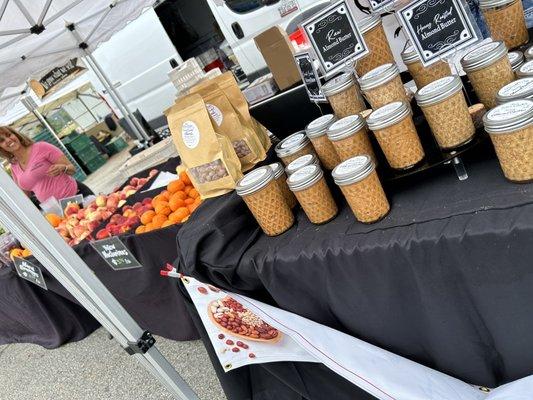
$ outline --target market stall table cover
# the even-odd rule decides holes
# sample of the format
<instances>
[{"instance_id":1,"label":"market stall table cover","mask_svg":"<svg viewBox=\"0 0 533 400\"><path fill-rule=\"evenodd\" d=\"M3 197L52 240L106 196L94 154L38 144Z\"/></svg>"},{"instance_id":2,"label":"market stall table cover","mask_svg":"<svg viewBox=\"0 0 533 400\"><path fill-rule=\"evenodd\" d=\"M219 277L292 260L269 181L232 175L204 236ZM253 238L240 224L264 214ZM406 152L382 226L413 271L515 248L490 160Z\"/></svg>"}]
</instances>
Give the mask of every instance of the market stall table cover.
<instances>
[{"instance_id":1,"label":"market stall table cover","mask_svg":"<svg viewBox=\"0 0 533 400\"><path fill-rule=\"evenodd\" d=\"M496 159L467 159L468 181L459 181L449 166L386 190L393 206L391 213L377 224L365 225L357 222L337 191L340 213L332 222L319 226L311 224L300 209L294 227L278 237L268 237L263 234L240 198L234 193L205 202L200 208L197 217L179 231L177 241L180 251L179 267L181 271L200 280L265 301L383 348L470 383L492 387L533 374L533 354L526 350L533 346L530 332L533 327L530 305L533 301L531 260L533 256L533 184L510 184L503 176ZM491 153L491 149L480 147L478 154Z\"/></svg>"}]
</instances>

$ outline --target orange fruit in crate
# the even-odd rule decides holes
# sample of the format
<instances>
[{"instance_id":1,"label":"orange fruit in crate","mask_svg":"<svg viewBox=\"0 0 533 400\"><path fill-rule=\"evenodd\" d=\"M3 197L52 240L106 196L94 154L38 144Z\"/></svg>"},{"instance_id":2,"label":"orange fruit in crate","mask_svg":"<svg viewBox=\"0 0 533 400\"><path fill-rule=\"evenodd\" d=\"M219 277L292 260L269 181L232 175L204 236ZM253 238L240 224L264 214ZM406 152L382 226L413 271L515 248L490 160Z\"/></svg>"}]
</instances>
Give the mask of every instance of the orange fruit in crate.
<instances>
[{"instance_id":1,"label":"orange fruit in crate","mask_svg":"<svg viewBox=\"0 0 533 400\"><path fill-rule=\"evenodd\" d=\"M186 195L188 195L191 190L194 189L192 185L187 185L183 190Z\"/></svg>"},{"instance_id":2,"label":"orange fruit in crate","mask_svg":"<svg viewBox=\"0 0 533 400\"><path fill-rule=\"evenodd\" d=\"M154 228L152 223L151 222L145 225L145 233L148 232L152 231Z\"/></svg>"},{"instance_id":3,"label":"orange fruit in crate","mask_svg":"<svg viewBox=\"0 0 533 400\"><path fill-rule=\"evenodd\" d=\"M164 228L169 226L174 225L174 222L173 222L169 220L166 221L162 224L161 228Z\"/></svg>"},{"instance_id":4,"label":"orange fruit in crate","mask_svg":"<svg viewBox=\"0 0 533 400\"><path fill-rule=\"evenodd\" d=\"M198 191L195 189L193 188L189 191L188 196L194 199L198 198L199 196L200 198Z\"/></svg>"},{"instance_id":5,"label":"orange fruit in crate","mask_svg":"<svg viewBox=\"0 0 533 400\"><path fill-rule=\"evenodd\" d=\"M21 258L24 256L22 255L24 250L19 248L15 248L11 250L9 254L12 261L16 257Z\"/></svg>"},{"instance_id":6,"label":"orange fruit in crate","mask_svg":"<svg viewBox=\"0 0 533 400\"><path fill-rule=\"evenodd\" d=\"M182 222L184 218L185 218L189 215L189 211L187 207L180 207L173 213L180 223L181 222Z\"/></svg>"},{"instance_id":7,"label":"orange fruit in crate","mask_svg":"<svg viewBox=\"0 0 533 400\"><path fill-rule=\"evenodd\" d=\"M180 179L186 185L191 185L192 183L188 175L185 171L183 171L179 173Z\"/></svg>"},{"instance_id":8,"label":"orange fruit in crate","mask_svg":"<svg viewBox=\"0 0 533 400\"><path fill-rule=\"evenodd\" d=\"M180 180L176 180L171 182L170 182L167 187L167 190L171 193L175 193L180 190L182 190L185 186L185 184Z\"/></svg>"},{"instance_id":9,"label":"orange fruit in crate","mask_svg":"<svg viewBox=\"0 0 533 400\"><path fill-rule=\"evenodd\" d=\"M168 216L168 220L175 224L181 222L181 218L180 217L178 213L177 215L175 211Z\"/></svg>"},{"instance_id":10,"label":"orange fruit in crate","mask_svg":"<svg viewBox=\"0 0 533 400\"><path fill-rule=\"evenodd\" d=\"M183 191L181 190L174 193L172 197L175 197L184 200L187 198L187 194Z\"/></svg>"},{"instance_id":11,"label":"orange fruit in crate","mask_svg":"<svg viewBox=\"0 0 533 400\"><path fill-rule=\"evenodd\" d=\"M140 219L142 224L146 225L151 222L153 218L156 214L156 212L152 210L148 210L143 213Z\"/></svg>"},{"instance_id":12,"label":"orange fruit in crate","mask_svg":"<svg viewBox=\"0 0 533 400\"><path fill-rule=\"evenodd\" d=\"M163 223L167 221L167 215L157 214L153 219L151 223L152 223L154 229L157 229L161 227Z\"/></svg>"},{"instance_id":13,"label":"orange fruit in crate","mask_svg":"<svg viewBox=\"0 0 533 400\"><path fill-rule=\"evenodd\" d=\"M29 257L33 254L32 253L29 249L23 249L22 253L22 257L25 258Z\"/></svg>"},{"instance_id":14,"label":"orange fruit in crate","mask_svg":"<svg viewBox=\"0 0 533 400\"><path fill-rule=\"evenodd\" d=\"M48 213L47 215L46 213L46 218L51 225L55 228L56 227L61 223L63 219L59 215L52 213Z\"/></svg>"},{"instance_id":15,"label":"orange fruit in crate","mask_svg":"<svg viewBox=\"0 0 533 400\"><path fill-rule=\"evenodd\" d=\"M146 226L142 225L141 225L137 227L135 231L136 234L141 234L146 232Z\"/></svg>"},{"instance_id":16,"label":"orange fruit in crate","mask_svg":"<svg viewBox=\"0 0 533 400\"><path fill-rule=\"evenodd\" d=\"M159 195L160 198L166 201L168 201L170 198L171 193L167 190L163 190Z\"/></svg>"},{"instance_id":17,"label":"orange fruit in crate","mask_svg":"<svg viewBox=\"0 0 533 400\"><path fill-rule=\"evenodd\" d=\"M159 202L155 207L155 212L157 215L161 215L168 216L172 211L170 207L169 208L169 203L165 202Z\"/></svg>"},{"instance_id":18,"label":"orange fruit in crate","mask_svg":"<svg viewBox=\"0 0 533 400\"><path fill-rule=\"evenodd\" d=\"M195 199L191 198L186 198L188 199L184 200L184 202L186 206L190 205L194 203Z\"/></svg>"},{"instance_id":19,"label":"orange fruit in crate","mask_svg":"<svg viewBox=\"0 0 533 400\"><path fill-rule=\"evenodd\" d=\"M176 211L179 207L183 207L185 205L184 200L180 197L182 196L176 196L176 194L173 194L169 201L169 206L172 211Z\"/></svg>"}]
</instances>

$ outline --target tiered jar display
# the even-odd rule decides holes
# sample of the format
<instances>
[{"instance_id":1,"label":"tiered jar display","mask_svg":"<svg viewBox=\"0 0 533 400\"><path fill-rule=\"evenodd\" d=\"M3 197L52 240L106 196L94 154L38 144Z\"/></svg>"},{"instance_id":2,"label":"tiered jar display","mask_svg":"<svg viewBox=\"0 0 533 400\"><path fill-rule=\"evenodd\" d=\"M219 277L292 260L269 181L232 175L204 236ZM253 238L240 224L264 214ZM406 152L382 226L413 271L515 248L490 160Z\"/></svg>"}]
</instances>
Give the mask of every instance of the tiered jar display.
<instances>
[{"instance_id":1,"label":"tiered jar display","mask_svg":"<svg viewBox=\"0 0 533 400\"><path fill-rule=\"evenodd\" d=\"M429 84L418 90L415 96L418 104L422 110L437 142L442 149L451 149L462 145L468 142L473 138L475 131L474 123L469 112L468 106L462 90L463 86L459 76L449 76L440 79Z\"/></svg>"},{"instance_id":2,"label":"tiered jar display","mask_svg":"<svg viewBox=\"0 0 533 400\"><path fill-rule=\"evenodd\" d=\"M415 83L418 89L434 81L446 76L451 75L451 69L447 62L439 61L426 67L422 63L413 46L409 44L401 54L402 59L405 64Z\"/></svg>"},{"instance_id":3,"label":"tiered jar display","mask_svg":"<svg viewBox=\"0 0 533 400\"><path fill-rule=\"evenodd\" d=\"M269 165L273 171L275 179L283 195L288 206L292 209L297 205L297 201L294 195L290 190L286 182L287 176L285 170L280 162L276 162Z\"/></svg>"},{"instance_id":4,"label":"tiered jar display","mask_svg":"<svg viewBox=\"0 0 533 400\"><path fill-rule=\"evenodd\" d=\"M286 201L280 188L275 179L273 169L269 166L265 166L256 169L245 175L237 184L236 191L243 199L266 235L273 236L279 235L289 229L294 224L294 217L290 208Z\"/></svg>"},{"instance_id":5,"label":"tiered jar display","mask_svg":"<svg viewBox=\"0 0 533 400\"><path fill-rule=\"evenodd\" d=\"M486 113L483 119L485 130L489 133L505 177L510 180L516 182L528 182L533 180L533 101L528 99L511 101L498 106Z\"/></svg>"},{"instance_id":6,"label":"tiered jar display","mask_svg":"<svg viewBox=\"0 0 533 400\"><path fill-rule=\"evenodd\" d=\"M525 77L512 82L500 89L497 95L497 100L498 104L502 104L513 100L524 99L533 99L533 77Z\"/></svg>"},{"instance_id":7,"label":"tiered jar display","mask_svg":"<svg viewBox=\"0 0 533 400\"><path fill-rule=\"evenodd\" d=\"M516 78L510 64L507 54L507 49L504 43L500 41L487 43L478 47L464 56L461 61L461 63L480 101L488 108L493 108L496 104L496 96L499 90L504 86Z\"/></svg>"},{"instance_id":8,"label":"tiered jar display","mask_svg":"<svg viewBox=\"0 0 533 400\"><path fill-rule=\"evenodd\" d=\"M358 155L368 154L374 163L377 161L369 138L365 120L359 115L352 115L337 121L330 126L327 133L328 137L339 157L343 161Z\"/></svg>"},{"instance_id":9,"label":"tiered jar display","mask_svg":"<svg viewBox=\"0 0 533 400\"><path fill-rule=\"evenodd\" d=\"M297 158L303 155L308 154L314 154L316 157L316 153L308 137L306 136L305 131L300 131L289 136L277 144L275 148L276 155L280 158L284 165L287 166L291 162Z\"/></svg>"},{"instance_id":10,"label":"tiered jar display","mask_svg":"<svg viewBox=\"0 0 533 400\"><path fill-rule=\"evenodd\" d=\"M327 114L320 117L309 123L305 129L306 133L313 145L323 167L328 170L332 170L335 166L339 164L340 160L332 144L326 134L329 127L332 123L336 121L336 117L331 114Z\"/></svg>"},{"instance_id":11,"label":"tiered jar display","mask_svg":"<svg viewBox=\"0 0 533 400\"><path fill-rule=\"evenodd\" d=\"M412 113L408 104L404 102L393 102L382 107L374 111L367 119L368 127L373 131L384 154L390 166L395 169L406 169L414 166L423 159L425 155L412 118Z\"/></svg>"},{"instance_id":12,"label":"tiered jar display","mask_svg":"<svg viewBox=\"0 0 533 400\"><path fill-rule=\"evenodd\" d=\"M377 67L361 77L359 81L362 92L374 110L394 101L400 101L409 102L406 92L401 80L398 68L395 64L391 63Z\"/></svg>"},{"instance_id":13,"label":"tiered jar display","mask_svg":"<svg viewBox=\"0 0 533 400\"><path fill-rule=\"evenodd\" d=\"M524 13L523 5L521 0L480 0L479 5L493 40L498 41L503 41L508 49L512 49L528 42L529 38Z\"/></svg>"},{"instance_id":14,"label":"tiered jar display","mask_svg":"<svg viewBox=\"0 0 533 400\"><path fill-rule=\"evenodd\" d=\"M361 76L381 65L390 63L394 63L394 57L390 48L389 43L384 30L381 18L379 14L373 14L357 22L369 51L367 55L356 61L355 66L358 75Z\"/></svg>"},{"instance_id":15,"label":"tiered jar display","mask_svg":"<svg viewBox=\"0 0 533 400\"><path fill-rule=\"evenodd\" d=\"M328 100L337 118L342 118L346 116L356 114L366 109L366 105L361 95L359 87L353 73L344 73L339 76L325 83L322 87L322 91Z\"/></svg>"}]
</instances>

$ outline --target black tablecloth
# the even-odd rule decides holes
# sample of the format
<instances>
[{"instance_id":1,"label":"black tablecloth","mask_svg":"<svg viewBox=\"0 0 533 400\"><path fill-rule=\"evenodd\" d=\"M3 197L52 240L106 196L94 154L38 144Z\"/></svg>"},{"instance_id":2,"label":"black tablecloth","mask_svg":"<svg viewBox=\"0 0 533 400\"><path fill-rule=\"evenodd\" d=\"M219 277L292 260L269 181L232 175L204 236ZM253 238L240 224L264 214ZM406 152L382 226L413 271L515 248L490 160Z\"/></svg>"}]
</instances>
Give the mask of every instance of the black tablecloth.
<instances>
[{"instance_id":1,"label":"black tablecloth","mask_svg":"<svg viewBox=\"0 0 533 400\"><path fill-rule=\"evenodd\" d=\"M366 225L357 222L337 191L340 214L331 222L321 226L312 225L299 209L295 227L273 239L262 234L243 202L234 193L206 202L198 216L178 232L178 245L181 250L179 263L182 271L197 278L277 305L282 308L347 333L388 350L471 383L488 386L495 386L533 373L533 335L533 314L529 311L533 300L533 184L512 184L505 180L495 158L480 157L466 162L470 179L460 182L449 165L432 171L426 177L409 180L387 189L392 205L392 212L378 224ZM474 152L490 152L490 148L482 147Z\"/></svg>"},{"instance_id":2,"label":"black tablecloth","mask_svg":"<svg viewBox=\"0 0 533 400\"><path fill-rule=\"evenodd\" d=\"M54 293L45 290L29 282L18 277L13 267L2 267L0 271L0 345L12 343L34 343L50 349L59 347L64 343L81 340L97 329L100 325L87 311L80 306L69 301Z\"/></svg>"}]
</instances>

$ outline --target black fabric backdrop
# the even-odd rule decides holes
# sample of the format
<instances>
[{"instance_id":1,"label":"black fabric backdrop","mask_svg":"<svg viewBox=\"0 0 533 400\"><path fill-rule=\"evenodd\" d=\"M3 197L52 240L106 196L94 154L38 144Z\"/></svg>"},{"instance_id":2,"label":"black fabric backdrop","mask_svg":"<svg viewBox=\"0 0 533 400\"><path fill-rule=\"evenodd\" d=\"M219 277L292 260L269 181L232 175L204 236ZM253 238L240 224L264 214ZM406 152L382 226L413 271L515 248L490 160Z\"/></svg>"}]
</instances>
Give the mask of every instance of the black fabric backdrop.
<instances>
[{"instance_id":1,"label":"black fabric backdrop","mask_svg":"<svg viewBox=\"0 0 533 400\"><path fill-rule=\"evenodd\" d=\"M312 225L299 209L295 227L277 237L267 237L261 232L243 202L233 193L204 203L198 216L178 232L178 245L181 249L179 263L181 271L198 279L275 304L282 308L344 332L470 383L492 387L533 373L532 335L533 319L530 306L533 302L533 184L511 184L505 180L489 146L473 151L484 156L465 161L470 178L461 183L449 165L386 189L392 204L392 212L378 224L364 225L356 221L338 192L334 192L340 207L340 214L331 222L321 226Z\"/></svg>"}]
</instances>

